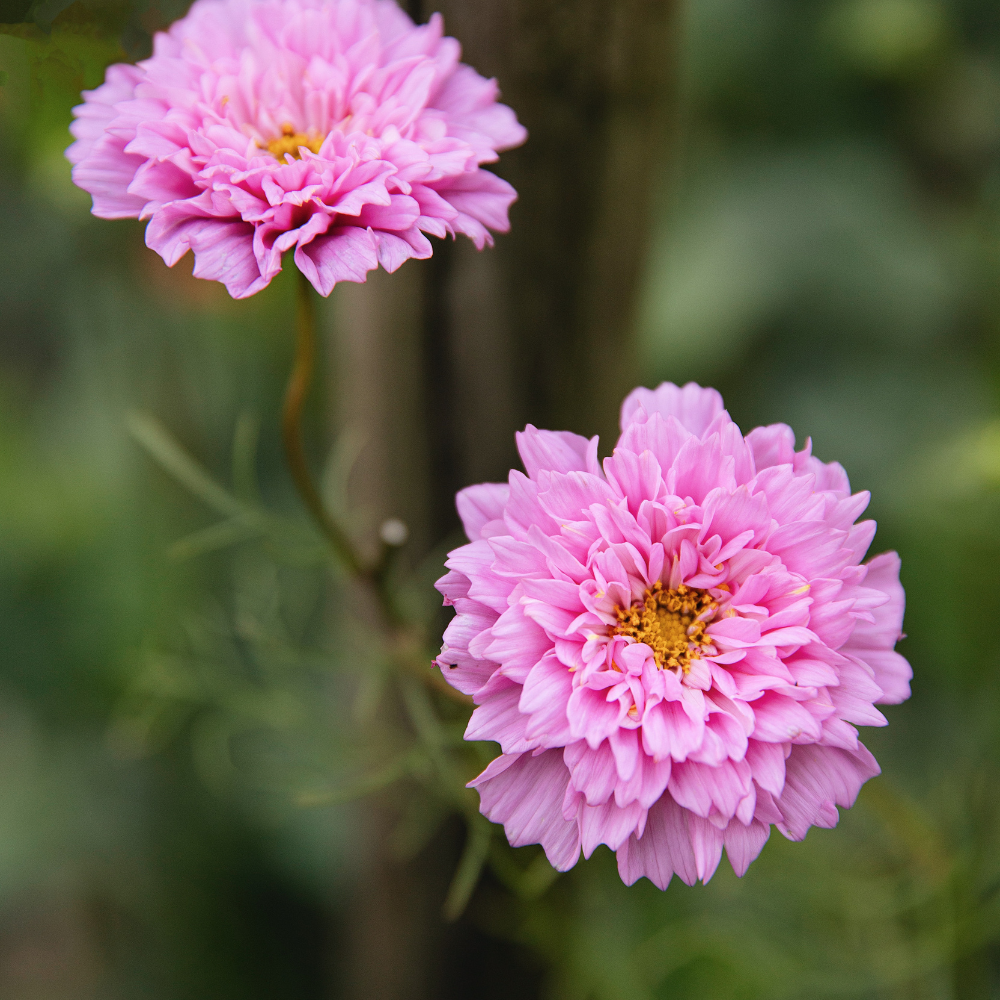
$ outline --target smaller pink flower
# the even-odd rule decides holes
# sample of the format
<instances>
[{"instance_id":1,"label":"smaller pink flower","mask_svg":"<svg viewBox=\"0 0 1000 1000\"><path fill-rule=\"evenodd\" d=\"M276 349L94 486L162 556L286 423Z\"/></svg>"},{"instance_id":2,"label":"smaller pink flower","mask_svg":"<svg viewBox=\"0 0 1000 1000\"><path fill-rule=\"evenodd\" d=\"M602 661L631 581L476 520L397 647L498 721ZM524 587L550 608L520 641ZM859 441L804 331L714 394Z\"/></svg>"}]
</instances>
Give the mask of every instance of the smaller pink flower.
<instances>
[{"instance_id":1,"label":"smaller pink flower","mask_svg":"<svg viewBox=\"0 0 1000 1000\"><path fill-rule=\"evenodd\" d=\"M461 490L456 500L470 543L451 552L438 588L456 611L437 661L447 681L477 702L465 738L499 742L502 752L475 781L484 815L504 826L511 845L541 844L554 868L566 870L603 843L617 853L619 872L628 885L645 876L664 889L674 874L689 884L712 877L724 848L737 875L744 874L775 826L789 839L801 840L811 826L832 827L879 766L858 738L857 725L885 725L877 706L909 698L910 665L893 649L901 634L904 598L895 552L861 562L876 530L873 521L856 521L868 504L868 493L851 494L845 471L812 457L810 444L796 453L793 430L780 423L741 435L715 390L665 383L656 390L636 389L622 404L621 433L613 455L599 463L596 440L529 427L516 437L527 475L512 470L507 484L485 484Z\"/></svg>"},{"instance_id":2,"label":"smaller pink flower","mask_svg":"<svg viewBox=\"0 0 1000 1000\"><path fill-rule=\"evenodd\" d=\"M76 139L67 151L75 183L93 196L93 213L101 217L149 219L145 241L172 267L190 248L195 254L194 276L222 281L236 299L252 295L273 280L286 250L320 294L327 295L338 281L362 282L379 263L390 272L410 257L431 257L430 236L465 233L480 249L509 228L508 211L517 194L510 185L481 166L527 138L511 109L497 102L497 85L460 62L460 44L445 35L439 14L418 28L393 0L196 0L187 15L154 39L154 56L137 65L111 65L103 85L85 94L70 130Z\"/></svg>"}]
</instances>

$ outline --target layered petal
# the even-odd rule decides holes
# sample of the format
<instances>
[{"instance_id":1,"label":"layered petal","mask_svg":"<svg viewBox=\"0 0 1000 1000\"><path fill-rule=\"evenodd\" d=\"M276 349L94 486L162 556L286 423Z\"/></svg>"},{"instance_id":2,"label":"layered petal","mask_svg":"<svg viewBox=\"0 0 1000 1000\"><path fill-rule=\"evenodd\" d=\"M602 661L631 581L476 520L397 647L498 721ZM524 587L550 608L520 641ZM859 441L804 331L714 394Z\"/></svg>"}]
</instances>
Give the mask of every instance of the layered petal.
<instances>
[{"instance_id":1,"label":"layered petal","mask_svg":"<svg viewBox=\"0 0 1000 1000\"><path fill-rule=\"evenodd\" d=\"M537 755L517 754L498 758L469 786L479 789L482 813L493 821L503 825L509 841L515 847L535 843L541 844L551 865L559 871L569 870L576 862L580 852L580 837L577 823L565 820L560 809L552 811L551 802L562 802L568 783L569 773L562 760L561 751L553 750Z\"/></svg>"}]
</instances>

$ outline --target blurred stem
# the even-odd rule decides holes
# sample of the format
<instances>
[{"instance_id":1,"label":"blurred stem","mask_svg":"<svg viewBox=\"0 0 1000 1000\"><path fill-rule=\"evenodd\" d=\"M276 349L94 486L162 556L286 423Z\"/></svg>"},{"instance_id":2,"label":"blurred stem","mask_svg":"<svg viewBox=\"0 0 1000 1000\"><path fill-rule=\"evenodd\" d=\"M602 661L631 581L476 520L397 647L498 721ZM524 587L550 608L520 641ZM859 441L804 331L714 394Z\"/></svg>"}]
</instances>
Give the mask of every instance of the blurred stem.
<instances>
[{"instance_id":1,"label":"blurred stem","mask_svg":"<svg viewBox=\"0 0 1000 1000\"><path fill-rule=\"evenodd\" d=\"M390 631L398 648L397 659L406 670L413 672L414 658L409 652L414 643L392 593L388 577L390 565L388 546L383 547L381 556L374 566L365 565L344 530L329 514L310 472L304 449L302 430L302 411L314 374L317 342L313 293L308 281L300 271L297 288L296 331L296 348L293 366L285 394L282 425L284 446L290 471L299 495L335 554L351 575L373 587ZM447 684L434 668L428 673L425 667L418 672L426 684L468 707L472 700Z\"/></svg>"},{"instance_id":2,"label":"blurred stem","mask_svg":"<svg viewBox=\"0 0 1000 1000\"><path fill-rule=\"evenodd\" d=\"M296 349L293 367L285 393L282 427L286 457L293 480L303 502L338 558L352 575L359 577L367 575L364 567L351 542L344 531L329 515L309 469L304 450L301 422L303 406L311 383L315 366L316 348L315 311L311 288L305 276L299 272L297 288L296 329Z\"/></svg>"}]
</instances>

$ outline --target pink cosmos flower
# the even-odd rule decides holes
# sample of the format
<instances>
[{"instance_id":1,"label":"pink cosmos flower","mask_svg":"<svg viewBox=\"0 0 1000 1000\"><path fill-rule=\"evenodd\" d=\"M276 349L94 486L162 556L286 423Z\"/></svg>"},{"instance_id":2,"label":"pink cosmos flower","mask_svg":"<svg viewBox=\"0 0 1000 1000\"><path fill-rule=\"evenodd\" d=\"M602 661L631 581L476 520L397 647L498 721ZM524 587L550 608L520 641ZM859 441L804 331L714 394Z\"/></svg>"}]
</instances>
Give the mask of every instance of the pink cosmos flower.
<instances>
[{"instance_id":1,"label":"pink cosmos flower","mask_svg":"<svg viewBox=\"0 0 1000 1000\"><path fill-rule=\"evenodd\" d=\"M499 742L502 752L475 781L484 815L503 825L512 846L540 843L554 868L567 870L602 843L617 852L619 872L628 885L645 876L664 889L675 872L687 884L712 877L724 848L738 876L760 852L774 823L787 838L801 840L812 825L830 828L879 768L854 726L886 724L875 704L901 702L909 696L910 665L893 647L901 635L904 599L895 552L861 562L876 530L873 520L854 522L867 506L868 493L851 494L843 467L794 450L794 433L784 424L761 427L744 437L714 390L666 383L655 390L637 389L622 404L622 433L612 457L597 462L597 439L527 427L516 439L527 474L511 471L508 484L483 484L460 491L456 500L470 543L451 552L438 588L458 613L447 629L438 663L447 681L477 702L465 738Z\"/></svg>"},{"instance_id":2,"label":"pink cosmos flower","mask_svg":"<svg viewBox=\"0 0 1000 1000\"><path fill-rule=\"evenodd\" d=\"M342 280L361 282L378 263L391 272L409 257L428 258L433 250L426 235L467 234L480 249L492 240L489 230L506 231L514 188L480 165L497 160L497 152L520 144L527 135L509 108L497 102L497 85L461 63L459 42L444 36L441 16L418 28L393 0L196 0L186 17L155 37L153 57L136 65L111 65L103 85L85 94L71 129L77 141L68 148L75 183L93 196L93 213L104 218L147 218L146 242L172 267L190 248L195 253L195 276L222 281L236 299L263 289L281 268L281 254L294 248L294 262L323 296Z\"/></svg>"}]
</instances>

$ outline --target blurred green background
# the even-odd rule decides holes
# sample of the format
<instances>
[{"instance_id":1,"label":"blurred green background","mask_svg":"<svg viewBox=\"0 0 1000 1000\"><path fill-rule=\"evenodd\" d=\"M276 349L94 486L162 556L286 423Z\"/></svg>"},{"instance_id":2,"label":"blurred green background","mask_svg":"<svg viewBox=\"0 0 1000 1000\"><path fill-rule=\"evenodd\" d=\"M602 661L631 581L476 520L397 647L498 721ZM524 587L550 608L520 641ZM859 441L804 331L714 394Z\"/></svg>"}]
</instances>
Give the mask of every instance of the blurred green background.
<instances>
[{"instance_id":1,"label":"blurred green background","mask_svg":"<svg viewBox=\"0 0 1000 1000\"><path fill-rule=\"evenodd\" d=\"M309 796L400 737L394 720L372 723L381 688L345 680L372 653L341 613L349 594L326 571L282 468L276 418L291 352L292 273L249 302L232 303L221 286L190 278L190 258L171 271L143 245L141 224L95 220L63 157L71 108L110 62L148 52L149 31L184 12L163 6L6 5L0 52L0 994L7 1000L378 997L371 963L396 963L406 997L645 998L1000 998L1000 601L995 587L1000 538L1000 8L983 0L689 0L677 20L670 163L660 171L628 374L637 383L695 380L718 387L741 427L783 420L873 495L877 550L899 549L908 601L903 650L915 667L914 699L887 712L891 725L864 737L884 768L837 827L791 845L775 834L742 881L723 865L709 886L623 887L607 850L550 884L530 848L516 853L529 877L510 887L495 864L456 924L439 913L462 844L461 824L411 790L400 820L394 791L366 806ZM217 478L252 496L251 457L278 536L249 529L222 549L204 503L155 464L127 430L130 412L150 413ZM440 632L430 584L457 529L446 498L465 473L436 451L445 489L409 553L405 599ZM314 397L310 432L334 497L350 477L351 436L333 375ZM515 387L514 403L491 417L507 443L525 418L544 424L553 408ZM340 288L323 314L333 360L350 330ZM371 861L372 828L391 827L391 862ZM430 273L442 264L409 262L399 275ZM529 121L534 141L544 141L545 121Z\"/></svg>"}]
</instances>

